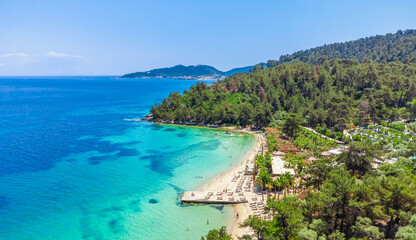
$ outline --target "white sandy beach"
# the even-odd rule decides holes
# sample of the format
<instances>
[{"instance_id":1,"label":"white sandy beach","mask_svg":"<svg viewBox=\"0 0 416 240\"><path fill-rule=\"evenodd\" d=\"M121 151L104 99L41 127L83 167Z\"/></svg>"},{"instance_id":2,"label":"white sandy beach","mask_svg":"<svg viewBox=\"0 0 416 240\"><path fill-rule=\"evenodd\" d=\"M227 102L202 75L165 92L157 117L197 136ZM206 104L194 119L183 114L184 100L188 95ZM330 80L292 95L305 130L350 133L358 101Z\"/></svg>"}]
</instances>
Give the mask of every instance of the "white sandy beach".
<instances>
[{"instance_id":1,"label":"white sandy beach","mask_svg":"<svg viewBox=\"0 0 416 240\"><path fill-rule=\"evenodd\" d=\"M235 189L237 183L232 181L232 180L240 170L243 174L245 169L248 162L253 162L255 157L260 150L261 152L262 144L264 141L263 136L252 131L244 130L238 130L241 132L252 134L255 138L256 143L251 150L238 164L227 171L222 173L214 179L211 180L199 189L197 190L204 191L209 191L213 192L222 191L225 189ZM249 215L253 213L250 208L249 204L252 197L257 197L257 195L253 193L245 193L249 201L248 203L241 204L237 204L233 205L234 209L234 218L230 223L228 227L228 231L235 239L243 234L248 233L249 229L242 229L237 226L249 216ZM236 130L231 128L227 130L235 131ZM253 176L246 176L251 178ZM238 218L236 217L238 213Z\"/></svg>"}]
</instances>

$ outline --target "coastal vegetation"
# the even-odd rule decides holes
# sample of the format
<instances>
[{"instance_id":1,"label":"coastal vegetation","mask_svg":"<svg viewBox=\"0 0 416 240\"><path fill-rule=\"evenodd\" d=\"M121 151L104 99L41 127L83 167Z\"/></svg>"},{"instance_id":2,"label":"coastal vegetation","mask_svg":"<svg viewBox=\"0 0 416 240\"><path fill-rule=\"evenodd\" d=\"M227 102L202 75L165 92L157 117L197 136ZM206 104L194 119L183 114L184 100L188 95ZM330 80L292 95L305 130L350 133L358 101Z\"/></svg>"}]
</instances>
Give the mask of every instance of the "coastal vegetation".
<instances>
[{"instance_id":1,"label":"coastal vegetation","mask_svg":"<svg viewBox=\"0 0 416 240\"><path fill-rule=\"evenodd\" d=\"M231 234L230 236L227 232L226 226L225 228L224 226L219 229L214 229L210 230L206 236L201 238L201 240L231 240Z\"/></svg>"},{"instance_id":2,"label":"coastal vegetation","mask_svg":"<svg viewBox=\"0 0 416 240\"><path fill-rule=\"evenodd\" d=\"M296 113L302 116L300 120L303 125L312 127L325 126L335 131L341 131L349 124L353 123L357 125L384 120L397 120L403 117L414 116L413 109L416 93L416 63L406 64L400 62L380 63L370 60L360 63L355 60L334 59L324 61L319 66L301 62L293 63L284 63L277 66L246 74L238 74L208 85L200 82L192 86L190 90L185 90L182 95L176 92L172 93L160 103L152 107L150 111L154 120L163 120L177 122L190 122L237 125L243 126L252 125L261 128L266 126L281 118L283 112Z\"/></svg>"}]
</instances>

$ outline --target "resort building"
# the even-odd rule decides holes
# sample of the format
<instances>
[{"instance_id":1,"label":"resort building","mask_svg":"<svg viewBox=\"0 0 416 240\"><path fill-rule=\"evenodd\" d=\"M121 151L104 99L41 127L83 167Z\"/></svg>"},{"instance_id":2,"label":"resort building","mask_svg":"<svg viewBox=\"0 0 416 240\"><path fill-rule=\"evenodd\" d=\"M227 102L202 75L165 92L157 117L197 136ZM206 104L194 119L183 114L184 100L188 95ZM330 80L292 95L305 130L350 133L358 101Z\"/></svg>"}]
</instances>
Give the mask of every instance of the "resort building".
<instances>
[{"instance_id":1,"label":"resort building","mask_svg":"<svg viewBox=\"0 0 416 240\"><path fill-rule=\"evenodd\" d=\"M272 159L272 175L275 176L279 176L285 174L287 171L289 174L294 176L295 174L294 170L290 168L286 168L285 165L285 161L279 156L273 156Z\"/></svg>"}]
</instances>

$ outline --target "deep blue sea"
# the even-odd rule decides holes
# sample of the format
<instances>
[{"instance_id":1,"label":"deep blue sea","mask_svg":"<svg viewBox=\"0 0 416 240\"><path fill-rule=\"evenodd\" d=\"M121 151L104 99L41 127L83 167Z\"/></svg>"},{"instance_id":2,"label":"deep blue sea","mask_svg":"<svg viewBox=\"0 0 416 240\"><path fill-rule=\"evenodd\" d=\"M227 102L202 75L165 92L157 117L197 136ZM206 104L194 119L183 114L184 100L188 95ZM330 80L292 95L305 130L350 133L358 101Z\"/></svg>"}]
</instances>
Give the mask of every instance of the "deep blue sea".
<instances>
[{"instance_id":1,"label":"deep blue sea","mask_svg":"<svg viewBox=\"0 0 416 240\"><path fill-rule=\"evenodd\" d=\"M241 138L232 138L222 132L216 137L215 130L192 127L162 125L139 121L149 110L151 105L160 101L172 91L182 92L197 81L187 80L159 79L117 79L110 77L0 77L0 239L14 240L21 239L157 239L198 239L212 228L228 225L232 217L232 208L220 206L184 206L178 203L178 195L185 190L193 190L203 185L209 180L239 162L253 145L252 136L246 135ZM207 218L211 224L206 224Z\"/></svg>"}]
</instances>

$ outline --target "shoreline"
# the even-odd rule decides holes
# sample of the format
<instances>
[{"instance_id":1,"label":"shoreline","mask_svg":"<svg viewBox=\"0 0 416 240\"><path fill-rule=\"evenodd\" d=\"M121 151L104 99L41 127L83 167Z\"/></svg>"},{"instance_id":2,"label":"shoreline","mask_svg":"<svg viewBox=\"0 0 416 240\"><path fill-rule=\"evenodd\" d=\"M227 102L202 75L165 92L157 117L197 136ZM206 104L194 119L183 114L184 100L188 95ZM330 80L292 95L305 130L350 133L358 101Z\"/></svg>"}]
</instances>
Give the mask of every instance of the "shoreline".
<instances>
[{"instance_id":1,"label":"shoreline","mask_svg":"<svg viewBox=\"0 0 416 240\"><path fill-rule=\"evenodd\" d=\"M256 141L248 153L244 155L240 161L229 168L215 177L208 180L195 190L200 191L211 191L213 192L225 190L237 172L242 171L244 174L246 163L253 162L256 155L257 155L258 151L262 150L262 144L266 141L263 137L258 131L241 128L222 126L210 126L192 125L176 123L170 123L154 121L147 121L153 123L165 125L172 125L193 127L202 128L216 129L222 131L228 131L236 133L244 133L252 135L254 140ZM227 226L227 231L231 235L233 239L237 239L238 236L242 236L250 230L246 229L239 228L239 224L245 220L252 213L249 206L249 203L245 203L243 204L232 204L233 212L233 216L228 225ZM249 174L248 177L252 177ZM238 218L236 217L238 213Z\"/></svg>"},{"instance_id":2,"label":"shoreline","mask_svg":"<svg viewBox=\"0 0 416 240\"><path fill-rule=\"evenodd\" d=\"M229 183L230 183L236 172L240 171L244 172L246 163L254 162L254 159L258 152L262 148L262 144L264 140L262 136L258 133L254 131L244 130L236 130L232 128L225 128L230 131L236 131L251 134L255 137L255 141L256 141L248 153L236 164L219 175L212 179L208 180L204 185L197 189L199 191L213 191L211 192L219 191L226 188ZM233 217L227 227L228 232L235 240L239 236L243 235L248 229L241 229L238 224L242 223L250 215L251 211L247 202L243 204L232 204L233 212ZM236 217L238 213L238 218Z\"/></svg>"}]
</instances>

